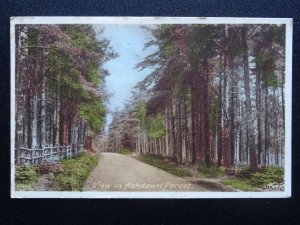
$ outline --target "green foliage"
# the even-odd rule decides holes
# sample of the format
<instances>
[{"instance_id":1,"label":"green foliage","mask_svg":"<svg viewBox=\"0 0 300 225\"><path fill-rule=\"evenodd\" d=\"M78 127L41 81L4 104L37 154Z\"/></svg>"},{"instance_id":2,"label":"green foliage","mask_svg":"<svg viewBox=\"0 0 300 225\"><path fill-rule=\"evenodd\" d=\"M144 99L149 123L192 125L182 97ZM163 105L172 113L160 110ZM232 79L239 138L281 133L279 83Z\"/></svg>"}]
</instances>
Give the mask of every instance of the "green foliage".
<instances>
[{"instance_id":1,"label":"green foliage","mask_svg":"<svg viewBox=\"0 0 300 225\"><path fill-rule=\"evenodd\" d=\"M76 99L77 96L80 96L83 91L83 89L79 83L78 80L80 72L76 68L74 62L69 55L67 55L57 48L54 48L50 50L48 57L48 68L46 74L51 81L50 85L50 89L55 93L59 93L63 98L68 98L71 91L73 94L73 99Z\"/></svg>"},{"instance_id":2,"label":"green foliage","mask_svg":"<svg viewBox=\"0 0 300 225\"><path fill-rule=\"evenodd\" d=\"M277 167L269 167L259 172L253 173L250 178L249 183L255 186L260 187L264 187L271 183L282 183L284 180L284 172L283 168Z\"/></svg>"},{"instance_id":3,"label":"green foliage","mask_svg":"<svg viewBox=\"0 0 300 225\"><path fill-rule=\"evenodd\" d=\"M102 126L105 114L105 108L101 99L97 97L92 93L88 91L83 89L79 82L79 76L80 72L76 68L73 60L62 52L57 49L52 49L49 54L48 61L49 66L48 73L53 82L49 85L53 92L58 92L65 99L71 100L79 109L80 116L88 121L90 127L93 132L99 133ZM92 83L100 84L100 80L98 70L95 63L90 64L88 73ZM70 97L70 92L72 94Z\"/></svg>"},{"instance_id":4,"label":"green foliage","mask_svg":"<svg viewBox=\"0 0 300 225\"><path fill-rule=\"evenodd\" d=\"M208 57L214 54L215 49L213 48L214 44L213 40L217 37L217 26L211 25L210 26L204 25L192 25L188 31L187 37L188 53L189 61L191 62L191 66L195 69L199 69L199 67L204 57Z\"/></svg>"},{"instance_id":5,"label":"green foliage","mask_svg":"<svg viewBox=\"0 0 300 225\"><path fill-rule=\"evenodd\" d=\"M72 159L63 160L62 163L64 166L64 173L60 174L57 175L54 179L54 187L61 191L82 191L85 182L93 168L97 165L98 161L97 157L96 156L92 156L85 153L82 154Z\"/></svg>"},{"instance_id":6,"label":"green foliage","mask_svg":"<svg viewBox=\"0 0 300 225\"><path fill-rule=\"evenodd\" d=\"M166 59L171 56L177 52L177 48L172 37L172 32L173 26L167 25L161 25L160 27L154 30L153 29L153 34L159 41L159 45L161 50L161 57L164 59Z\"/></svg>"},{"instance_id":7,"label":"green foliage","mask_svg":"<svg viewBox=\"0 0 300 225\"><path fill-rule=\"evenodd\" d=\"M131 149L127 148L124 148L120 150L119 153L125 155L130 155L133 151Z\"/></svg>"},{"instance_id":8,"label":"green foliage","mask_svg":"<svg viewBox=\"0 0 300 225\"><path fill-rule=\"evenodd\" d=\"M262 73L262 79L266 87L277 87L278 85L278 81L275 72L276 68L275 61L275 55L274 53L265 51L266 52L259 52L256 58L256 69Z\"/></svg>"},{"instance_id":9,"label":"green foliage","mask_svg":"<svg viewBox=\"0 0 300 225\"><path fill-rule=\"evenodd\" d=\"M147 125L146 129L149 130L149 136L154 139L156 139L166 135L166 132L164 123L164 119L162 115L158 115L154 117L149 117L147 121Z\"/></svg>"},{"instance_id":10,"label":"green foliage","mask_svg":"<svg viewBox=\"0 0 300 225\"><path fill-rule=\"evenodd\" d=\"M178 51L177 47L173 44L171 45L169 45L165 46L164 50L163 51L165 57L168 58L173 56L178 55Z\"/></svg>"},{"instance_id":11,"label":"green foliage","mask_svg":"<svg viewBox=\"0 0 300 225\"><path fill-rule=\"evenodd\" d=\"M85 103L82 103L80 106L80 116L88 121L90 127L93 132L98 133L99 133L103 125L105 113L105 106L104 106L102 101L98 99Z\"/></svg>"},{"instance_id":12,"label":"green foliage","mask_svg":"<svg viewBox=\"0 0 300 225\"><path fill-rule=\"evenodd\" d=\"M81 48L88 51L92 51L99 52L100 50L100 46L99 42L95 39L94 33L89 25L73 26L75 25L61 25L61 29L67 34L71 37L71 41L73 45Z\"/></svg>"},{"instance_id":13,"label":"green foliage","mask_svg":"<svg viewBox=\"0 0 300 225\"><path fill-rule=\"evenodd\" d=\"M249 169L251 168L247 166L242 168L238 171L237 176L238 178L243 180L249 184L250 185L257 187L262 188L266 186L271 183L281 183L285 180L283 180L284 176L284 172L283 168L279 167L271 167L263 168L254 173Z\"/></svg>"},{"instance_id":14,"label":"green foliage","mask_svg":"<svg viewBox=\"0 0 300 225\"><path fill-rule=\"evenodd\" d=\"M147 113L145 101L137 107L136 111L136 115L139 120L141 125L140 125L142 129L144 129L148 132L150 137L154 139L156 139L166 135L165 125L164 122L164 118L162 114L159 114L155 116L147 116L146 113Z\"/></svg>"},{"instance_id":15,"label":"green foliage","mask_svg":"<svg viewBox=\"0 0 300 225\"><path fill-rule=\"evenodd\" d=\"M21 182L23 183L37 181L37 180L39 176L36 170L36 166L17 166L16 169L15 178L16 182Z\"/></svg>"},{"instance_id":16,"label":"green foliage","mask_svg":"<svg viewBox=\"0 0 300 225\"><path fill-rule=\"evenodd\" d=\"M146 104L147 103L144 102L140 103L138 107L137 107L135 111L136 113L136 117L139 119L141 128L144 128L145 130L146 124L145 126L146 122Z\"/></svg>"},{"instance_id":17,"label":"green foliage","mask_svg":"<svg viewBox=\"0 0 300 225\"><path fill-rule=\"evenodd\" d=\"M159 168L172 174L176 176L183 177L191 176L193 174L187 169L183 168L178 165L177 165L174 163L167 162L163 160L163 157L149 154L146 154L141 156L141 160L146 163Z\"/></svg>"},{"instance_id":18,"label":"green foliage","mask_svg":"<svg viewBox=\"0 0 300 225\"><path fill-rule=\"evenodd\" d=\"M207 167L205 163L206 162L199 162L198 165L198 175L202 177L212 178L217 177L223 177L225 175L225 171L224 168L220 167L216 164L214 164L210 167Z\"/></svg>"},{"instance_id":19,"label":"green foliage","mask_svg":"<svg viewBox=\"0 0 300 225\"><path fill-rule=\"evenodd\" d=\"M91 91L86 89L80 84L79 77L82 72L80 70L72 57L63 51L57 48L52 48L47 58L47 69L46 74L50 82L49 83L50 89L55 95L60 96L61 101L66 101L66 104L71 106L81 117L87 121L92 131L98 134L102 128L105 114L105 107L101 98ZM95 38L94 33L91 27L86 25L77 26L71 25L61 25L61 29L68 35L70 36L73 45L89 52L98 52L100 47L98 42ZM99 62L89 60L86 64L87 75L86 80L98 86L100 85Z\"/></svg>"},{"instance_id":20,"label":"green foliage","mask_svg":"<svg viewBox=\"0 0 300 225\"><path fill-rule=\"evenodd\" d=\"M89 81L98 86L100 83L100 75L98 69L98 67L96 63L91 63L88 67L88 75Z\"/></svg>"},{"instance_id":21,"label":"green foliage","mask_svg":"<svg viewBox=\"0 0 300 225\"><path fill-rule=\"evenodd\" d=\"M37 185L38 181L38 179L40 176L37 170L36 166L16 166L15 176L16 190L24 190L22 189L30 190L35 186Z\"/></svg>"},{"instance_id":22,"label":"green foliage","mask_svg":"<svg viewBox=\"0 0 300 225\"><path fill-rule=\"evenodd\" d=\"M247 179L251 178L252 170L251 172L250 166L245 166L241 168L237 171L237 177L238 177L242 179Z\"/></svg>"},{"instance_id":23,"label":"green foliage","mask_svg":"<svg viewBox=\"0 0 300 225\"><path fill-rule=\"evenodd\" d=\"M242 179L232 178L228 178L230 179L227 179L222 182L223 184L232 186L234 188L245 191L257 191L258 189L258 188L248 183L246 180Z\"/></svg>"}]
</instances>

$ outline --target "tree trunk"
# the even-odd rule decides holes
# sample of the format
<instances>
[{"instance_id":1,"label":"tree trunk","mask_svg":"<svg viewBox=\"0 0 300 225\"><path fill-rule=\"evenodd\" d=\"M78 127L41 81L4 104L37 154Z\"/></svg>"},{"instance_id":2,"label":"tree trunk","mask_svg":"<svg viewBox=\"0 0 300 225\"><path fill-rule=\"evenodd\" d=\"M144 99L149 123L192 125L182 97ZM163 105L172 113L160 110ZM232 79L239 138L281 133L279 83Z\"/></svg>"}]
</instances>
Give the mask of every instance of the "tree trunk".
<instances>
[{"instance_id":1,"label":"tree trunk","mask_svg":"<svg viewBox=\"0 0 300 225\"><path fill-rule=\"evenodd\" d=\"M219 89L218 106L218 123L217 121L218 128L217 126L218 134L218 150L217 154L218 162L218 166L221 166L222 164L222 155L223 151L222 146L223 146L222 141L223 143L222 137L222 133L223 127L222 129L223 119L223 115L222 110L223 112L222 105L222 79L220 75L219 84Z\"/></svg>"},{"instance_id":2,"label":"tree trunk","mask_svg":"<svg viewBox=\"0 0 300 225\"><path fill-rule=\"evenodd\" d=\"M261 78L259 70L257 73L256 80L256 102L257 120L258 142L257 146L258 152L258 164L261 164L262 145L261 130L261 88L260 83L261 85Z\"/></svg>"},{"instance_id":3,"label":"tree trunk","mask_svg":"<svg viewBox=\"0 0 300 225\"><path fill-rule=\"evenodd\" d=\"M195 91L192 87L191 99L192 97L191 106L191 115L192 133L192 138L191 136L192 142L192 149L191 160L192 164L195 164L196 160L196 100L195 102L196 95Z\"/></svg>"},{"instance_id":4,"label":"tree trunk","mask_svg":"<svg viewBox=\"0 0 300 225\"><path fill-rule=\"evenodd\" d=\"M203 69L204 75L204 89L203 93L204 93L203 97L204 103L203 107L204 113L204 117L202 121L204 120L205 143L205 150L204 150L206 166L209 167L210 167L212 163L211 160L211 154L210 150L211 144L211 138L210 119L210 113L209 115L210 110L210 106L208 90L209 75L208 72L208 62L206 57L205 57L203 62L203 66L204 70Z\"/></svg>"},{"instance_id":5,"label":"tree trunk","mask_svg":"<svg viewBox=\"0 0 300 225\"><path fill-rule=\"evenodd\" d=\"M268 130L268 116L269 118L268 113L268 87L265 87L265 103L264 101L265 105L265 119L264 123L265 121L264 128L265 138L264 155L264 164L267 165L267 161L268 147L269 149L268 144L269 146L268 137L269 139Z\"/></svg>"},{"instance_id":6,"label":"tree trunk","mask_svg":"<svg viewBox=\"0 0 300 225\"><path fill-rule=\"evenodd\" d=\"M257 160L255 146L254 125L252 119L254 118L252 109L251 108L251 100L250 87L250 83L249 78L250 80L249 67L248 44L247 43L247 29L244 25L241 29L242 42L243 50L243 55L244 75L244 84L246 103L246 110L248 127L249 137L249 141L250 161L250 167L252 171L256 171L257 169Z\"/></svg>"}]
</instances>

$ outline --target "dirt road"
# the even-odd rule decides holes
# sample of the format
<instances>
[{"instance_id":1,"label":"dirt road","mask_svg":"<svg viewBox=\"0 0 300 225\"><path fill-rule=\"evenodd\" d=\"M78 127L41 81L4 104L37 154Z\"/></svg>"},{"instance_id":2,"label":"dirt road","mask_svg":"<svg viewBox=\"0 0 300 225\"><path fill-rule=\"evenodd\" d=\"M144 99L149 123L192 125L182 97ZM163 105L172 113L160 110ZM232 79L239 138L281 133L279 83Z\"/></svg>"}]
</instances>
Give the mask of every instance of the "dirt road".
<instances>
[{"instance_id":1,"label":"dirt road","mask_svg":"<svg viewBox=\"0 0 300 225\"><path fill-rule=\"evenodd\" d=\"M191 183L185 179L174 176L162 170L134 159L131 157L115 153L101 153L99 163L92 172L87 180L83 189L85 191L178 191L200 191L202 192L210 190L199 185L196 185Z\"/></svg>"}]
</instances>

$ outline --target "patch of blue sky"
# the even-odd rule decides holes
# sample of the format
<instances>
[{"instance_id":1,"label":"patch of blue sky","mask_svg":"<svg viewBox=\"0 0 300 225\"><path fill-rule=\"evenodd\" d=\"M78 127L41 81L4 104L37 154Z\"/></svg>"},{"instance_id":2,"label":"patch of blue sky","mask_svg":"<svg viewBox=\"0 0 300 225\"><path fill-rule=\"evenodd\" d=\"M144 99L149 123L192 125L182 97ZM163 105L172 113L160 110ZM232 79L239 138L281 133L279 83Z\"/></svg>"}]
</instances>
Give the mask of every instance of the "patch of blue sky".
<instances>
[{"instance_id":1,"label":"patch of blue sky","mask_svg":"<svg viewBox=\"0 0 300 225\"><path fill-rule=\"evenodd\" d=\"M132 89L137 83L145 78L152 70L152 68L146 69L142 71L135 69L136 65L144 59L148 55L157 50L155 47L144 49L145 43L152 39L151 33L139 25L94 25L95 30L103 28L104 30L99 38L106 38L110 40L110 44L114 51L118 53L119 57L109 61L104 64L104 68L110 72L110 75L106 77L106 85L108 92L113 94L109 101L108 108L109 111L113 111L117 109L122 110L126 101L130 98ZM107 113L107 119L106 130L112 119L111 114Z\"/></svg>"}]
</instances>

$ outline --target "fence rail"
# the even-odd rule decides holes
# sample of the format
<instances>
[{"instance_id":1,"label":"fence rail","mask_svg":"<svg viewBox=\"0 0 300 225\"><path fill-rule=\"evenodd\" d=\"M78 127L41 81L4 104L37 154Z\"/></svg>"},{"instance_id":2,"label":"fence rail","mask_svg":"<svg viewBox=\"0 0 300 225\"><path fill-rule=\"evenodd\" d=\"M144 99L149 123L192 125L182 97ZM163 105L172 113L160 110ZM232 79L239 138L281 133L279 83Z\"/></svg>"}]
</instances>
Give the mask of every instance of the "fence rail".
<instances>
[{"instance_id":1,"label":"fence rail","mask_svg":"<svg viewBox=\"0 0 300 225\"><path fill-rule=\"evenodd\" d=\"M75 145L77 144L70 144L72 145L62 146L45 146L44 148L40 149L31 149L23 147L19 147L17 155L19 163L22 164L39 164L43 162L51 162L61 160L59 159L71 158L83 152L83 144Z\"/></svg>"}]
</instances>

